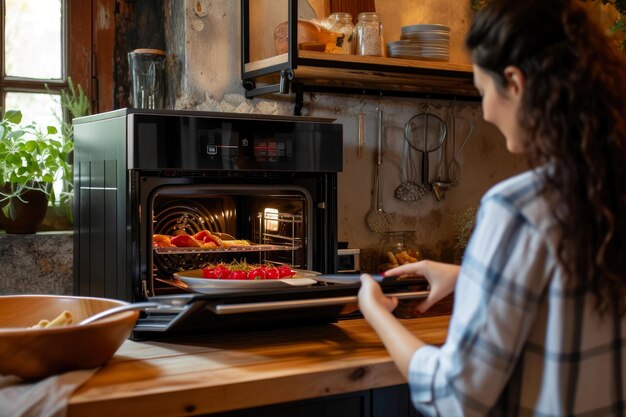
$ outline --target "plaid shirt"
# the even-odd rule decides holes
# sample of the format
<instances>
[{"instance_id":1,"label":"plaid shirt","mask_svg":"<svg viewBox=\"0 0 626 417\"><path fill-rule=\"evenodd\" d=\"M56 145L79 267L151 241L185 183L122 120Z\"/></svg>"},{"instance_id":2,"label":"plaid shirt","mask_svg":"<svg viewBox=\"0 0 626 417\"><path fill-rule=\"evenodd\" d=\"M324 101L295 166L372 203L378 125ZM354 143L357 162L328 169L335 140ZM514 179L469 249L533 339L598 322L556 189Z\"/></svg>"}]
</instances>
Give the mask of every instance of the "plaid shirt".
<instances>
[{"instance_id":1,"label":"plaid shirt","mask_svg":"<svg viewBox=\"0 0 626 417\"><path fill-rule=\"evenodd\" d=\"M565 274L556 257L559 232L547 202L538 193L539 177L529 170L494 186L482 199L476 227L464 256L455 291L455 303L446 343L440 348L425 345L415 353L410 363L409 380L412 400L419 412L425 415L452 416L621 416L625 415L626 380L626 320L607 315L602 320L594 311L594 300L585 288L575 288L565 283Z\"/></svg>"}]
</instances>

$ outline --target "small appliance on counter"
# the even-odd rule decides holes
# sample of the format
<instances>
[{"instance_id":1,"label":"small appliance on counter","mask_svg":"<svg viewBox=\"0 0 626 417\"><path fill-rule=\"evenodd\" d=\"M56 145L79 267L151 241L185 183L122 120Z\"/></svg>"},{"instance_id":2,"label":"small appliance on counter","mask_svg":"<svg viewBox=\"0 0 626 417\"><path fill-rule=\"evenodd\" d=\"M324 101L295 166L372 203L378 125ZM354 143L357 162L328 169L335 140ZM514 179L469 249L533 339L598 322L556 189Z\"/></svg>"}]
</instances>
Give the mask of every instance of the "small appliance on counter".
<instances>
[{"instance_id":1,"label":"small appliance on counter","mask_svg":"<svg viewBox=\"0 0 626 417\"><path fill-rule=\"evenodd\" d=\"M339 248L338 251L338 273L360 273L360 249L356 248Z\"/></svg>"}]
</instances>

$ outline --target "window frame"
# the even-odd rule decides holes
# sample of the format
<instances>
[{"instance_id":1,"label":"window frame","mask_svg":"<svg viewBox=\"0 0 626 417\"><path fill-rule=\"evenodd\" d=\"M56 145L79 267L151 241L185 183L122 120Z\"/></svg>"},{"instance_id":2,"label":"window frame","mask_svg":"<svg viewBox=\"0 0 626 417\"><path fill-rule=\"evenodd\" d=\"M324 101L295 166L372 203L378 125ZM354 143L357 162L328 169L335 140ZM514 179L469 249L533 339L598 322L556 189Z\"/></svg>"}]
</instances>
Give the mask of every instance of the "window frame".
<instances>
[{"instance_id":1,"label":"window frame","mask_svg":"<svg viewBox=\"0 0 626 417\"><path fill-rule=\"evenodd\" d=\"M68 64L68 57L69 53L68 44L68 20L69 2L72 0L61 0L61 80L49 79L23 78L24 77L7 76L5 69L5 38L4 29L0 31L0 107L4 113L5 107L5 98L7 92L29 93L48 93L46 86L54 92L58 92L68 86L67 78L69 73ZM5 0L0 0L0 11L4 28L4 21L6 14Z\"/></svg>"}]
</instances>

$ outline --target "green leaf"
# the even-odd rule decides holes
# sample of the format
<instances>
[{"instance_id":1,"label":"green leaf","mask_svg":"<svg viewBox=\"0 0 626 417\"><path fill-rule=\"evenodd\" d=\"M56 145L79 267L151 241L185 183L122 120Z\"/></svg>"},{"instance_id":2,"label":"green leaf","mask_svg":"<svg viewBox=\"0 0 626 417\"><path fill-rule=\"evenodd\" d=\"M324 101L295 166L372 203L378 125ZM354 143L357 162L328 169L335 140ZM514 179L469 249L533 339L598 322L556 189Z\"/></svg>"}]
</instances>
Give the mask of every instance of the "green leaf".
<instances>
[{"instance_id":1,"label":"green leaf","mask_svg":"<svg viewBox=\"0 0 626 417\"><path fill-rule=\"evenodd\" d=\"M27 152L34 152L37 148L38 150L38 145L37 141L31 140L25 142L24 147Z\"/></svg>"},{"instance_id":2,"label":"green leaf","mask_svg":"<svg viewBox=\"0 0 626 417\"><path fill-rule=\"evenodd\" d=\"M22 115L21 111L17 110L7 110L4 114L4 119L14 124L20 124L22 119Z\"/></svg>"},{"instance_id":3,"label":"green leaf","mask_svg":"<svg viewBox=\"0 0 626 417\"><path fill-rule=\"evenodd\" d=\"M56 127L54 126L47 126L47 133L50 135L54 135L58 133L58 131Z\"/></svg>"}]
</instances>

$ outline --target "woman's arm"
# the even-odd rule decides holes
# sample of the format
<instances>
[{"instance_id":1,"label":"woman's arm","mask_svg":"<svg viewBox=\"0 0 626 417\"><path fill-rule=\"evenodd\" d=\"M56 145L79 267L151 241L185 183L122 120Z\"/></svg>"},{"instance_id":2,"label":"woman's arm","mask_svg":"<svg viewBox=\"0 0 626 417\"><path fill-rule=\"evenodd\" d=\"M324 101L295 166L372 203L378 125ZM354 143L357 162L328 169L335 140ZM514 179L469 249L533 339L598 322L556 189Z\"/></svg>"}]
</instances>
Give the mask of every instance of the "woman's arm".
<instances>
[{"instance_id":1,"label":"woman's arm","mask_svg":"<svg viewBox=\"0 0 626 417\"><path fill-rule=\"evenodd\" d=\"M364 274L361 278L362 286L359 292L359 309L369 323L379 336L397 366L404 376L408 378L409 363L415 351L425 344L412 334L393 316L392 312L397 306L398 302L397 298L384 296L379 284L374 281L371 276ZM418 305L417 310L421 313L425 312L431 306L452 292L454 288L460 267L455 265L429 261L421 261L416 263L408 264L388 270L384 274L388 276L394 275L413 274L424 276L430 284L429 296Z\"/></svg>"},{"instance_id":2,"label":"woman's arm","mask_svg":"<svg viewBox=\"0 0 626 417\"><path fill-rule=\"evenodd\" d=\"M361 279L362 285L358 295L360 311L378 335L382 341L396 365L408 381L408 371L410 361L415 351L425 344L406 329L395 317L391 312L397 307L398 301L395 297L388 298L383 293L378 283L368 274L362 274Z\"/></svg>"}]
</instances>

